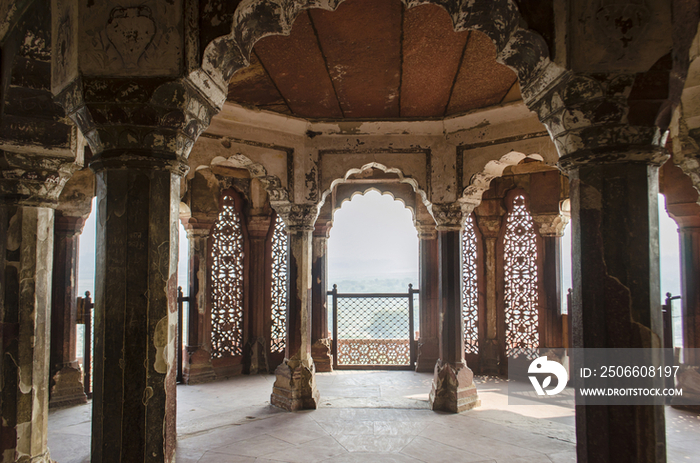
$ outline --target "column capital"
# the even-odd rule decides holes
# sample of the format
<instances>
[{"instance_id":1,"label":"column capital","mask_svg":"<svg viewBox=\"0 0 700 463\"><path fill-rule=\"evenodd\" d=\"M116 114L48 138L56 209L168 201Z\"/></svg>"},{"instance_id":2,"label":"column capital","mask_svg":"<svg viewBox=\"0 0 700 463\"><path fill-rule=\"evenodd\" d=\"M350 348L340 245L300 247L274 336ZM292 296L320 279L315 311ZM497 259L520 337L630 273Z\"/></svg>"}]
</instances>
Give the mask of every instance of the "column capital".
<instances>
[{"instance_id":1,"label":"column capital","mask_svg":"<svg viewBox=\"0 0 700 463\"><path fill-rule=\"evenodd\" d=\"M571 218L564 213L543 213L541 214L533 214L532 216L533 220L538 227L539 234L543 237L563 237L565 228Z\"/></svg>"},{"instance_id":2,"label":"column capital","mask_svg":"<svg viewBox=\"0 0 700 463\"><path fill-rule=\"evenodd\" d=\"M54 229L56 233L61 233L67 236L74 236L82 233L86 219L82 217L76 217L63 215L60 212L55 214L54 221Z\"/></svg>"},{"instance_id":3,"label":"column capital","mask_svg":"<svg viewBox=\"0 0 700 463\"><path fill-rule=\"evenodd\" d=\"M427 223L425 222L416 221L415 225L418 235L419 240L433 240L437 238L437 231L435 222L431 221Z\"/></svg>"},{"instance_id":4,"label":"column capital","mask_svg":"<svg viewBox=\"0 0 700 463\"><path fill-rule=\"evenodd\" d=\"M462 231L466 217L473 208L472 206L464 203L456 202L454 203L437 203L431 204L428 208L436 223L436 231Z\"/></svg>"},{"instance_id":5,"label":"column capital","mask_svg":"<svg viewBox=\"0 0 700 463\"><path fill-rule=\"evenodd\" d=\"M289 232L307 231L314 231L317 218L319 213L317 205L313 204L276 203L273 203L272 206L285 223L286 227Z\"/></svg>"},{"instance_id":6,"label":"column capital","mask_svg":"<svg viewBox=\"0 0 700 463\"><path fill-rule=\"evenodd\" d=\"M482 236L486 238L497 238L500 232L502 226L503 220L503 216L482 216L477 214L476 224Z\"/></svg>"},{"instance_id":7,"label":"column capital","mask_svg":"<svg viewBox=\"0 0 700 463\"><path fill-rule=\"evenodd\" d=\"M589 164L601 164L639 162L660 166L669 156L663 148L662 134L652 121L645 121L630 114L630 96L635 80L636 74L577 74L569 72L563 74L551 85L531 100L530 107L547 127L560 155L559 167L565 172Z\"/></svg>"}]
</instances>

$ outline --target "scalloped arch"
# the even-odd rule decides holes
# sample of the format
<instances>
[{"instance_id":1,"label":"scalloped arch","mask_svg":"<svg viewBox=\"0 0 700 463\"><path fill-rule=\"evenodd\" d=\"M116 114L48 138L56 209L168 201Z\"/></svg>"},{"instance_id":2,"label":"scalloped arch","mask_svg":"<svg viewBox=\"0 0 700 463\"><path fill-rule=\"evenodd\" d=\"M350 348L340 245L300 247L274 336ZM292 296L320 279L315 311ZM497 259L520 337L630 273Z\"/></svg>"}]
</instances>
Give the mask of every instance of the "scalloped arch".
<instances>
[{"instance_id":1,"label":"scalloped arch","mask_svg":"<svg viewBox=\"0 0 700 463\"><path fill-rule=\"evenodd\" d=\"M430 205L426 192L421 189L417 181L411 178L407 178L399 168L391 168L377 162L373 162L364 165L360 168L352 168L348 170L342 178L338 178L332 181L330 187L322 193L318 207L319 211L324 204L328 196L336 186L347 181L351 175L358 174L374 168L387 173L392 173L398 175L401 183L409 184L415 192L419 194L423 203L426 207ZM415 211L407 205L404 201L399 198L394 197L402 202L404 206L410 209L415 217ZM365 192L374 189L382 194L386 193L381 191L376 188L368 187ZM351 198L355 196L354 193Z\"/></svg>"},{"instance_id":2,"label":"scalloped arch","mask_svg":"<svg viewBox=\"0 0 700 463\"><path fill-rule=\"evenodd\" d=\"M475 206L480 204L483 193L489 189L491 181L495 178L501 176L507 167L516 165L526 158L539 161L543 161L543 157L538 154L534 154L526 155L520 152L512 151L502 156L499 160L492 160L486 163L482 171L475 174L470 181L470 185L465 188L459 201Z\"/></svg>"},{"instance_id":3,"label":"scalloped arch","mask_svg":"<svg viewBox=\"0 0 700 463\"><path fill-rule=\"evenodd\" d=\"M210 168L216 166L224 166L236 168L244 168L250 173L251 177L260 180L268 193L271 203L275 202L280 203L289 203L289 192L283 187L279 178L273 175L269 175L263 165L255 162L243 154L235 154L227 158L221 156L217 156L212 159L209 165L204 165L197 168Z\"/></svg>"},{"instance_id":4,"label":"scalloped arch","mask_svg":"<svg viewBox=\"0 0 700 463\"><path fill-rule=\"evenodd\" d=\"M477 30L487 35L496 47L498 62L512 69L518 77L521 88L526 89L546 69L551 67L548 48L542 37L534 31L522 28L518 25L522 18L513 0L401 0L406 9L426 4L434 4L446 10L450 16L454 31ZM316 8L333 11L345 0L243 0L234 13L232 29L229 34L215 38L207 44L202 59L202 68L219 88L216 104L223 106L229 79L236 71L249 65L250 54L256 42L269 35L289 35L294 21L299 13L307 9Z\"/></svg>"},{"instance_id":5,"label":"scalloped arch","mask_svg":"<svg viewBox=\"0 0 700 463\"><path fill-rule=\"evenodd\" d=\"M342 199L340 203L335 206L332 210L332 214L341 209L344 204L351 201L357 196L363 196L367 193L371 191L375 191L382 195L386 195L390 196L393 200L398 201L407 209L411 212L414 222L416 218L416 213L415 209L411 205L407 204L405 200L399 196L395 195L392 191L388 190L384 190L375 186L367 186L363 190L359 190L352 193L349 198Z\"/></svg>"}]
</instances>

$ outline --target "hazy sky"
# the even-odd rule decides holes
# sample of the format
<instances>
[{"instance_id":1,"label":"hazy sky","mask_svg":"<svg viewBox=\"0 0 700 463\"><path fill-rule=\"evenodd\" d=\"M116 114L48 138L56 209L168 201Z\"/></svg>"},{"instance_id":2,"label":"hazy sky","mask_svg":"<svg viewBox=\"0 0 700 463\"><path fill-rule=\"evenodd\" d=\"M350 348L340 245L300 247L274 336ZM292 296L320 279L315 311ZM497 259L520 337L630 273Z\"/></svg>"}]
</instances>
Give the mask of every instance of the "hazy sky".
<instances>
[{"instance_id":1,"label":"hazy sky","mask_svg":"<svg viewBox=\"0 0 700 463\"><path fill-rule=\"evenodd\" d=\"M351 201L345 202L335 214L328 244L328 268L329 288L334 283L343 280L383 279L394 278L415 277L414 286L418 287L418 239L411 212L399 201L375 191L371 191L363 195L356 195Z\"/></svg>"}]
</instances>

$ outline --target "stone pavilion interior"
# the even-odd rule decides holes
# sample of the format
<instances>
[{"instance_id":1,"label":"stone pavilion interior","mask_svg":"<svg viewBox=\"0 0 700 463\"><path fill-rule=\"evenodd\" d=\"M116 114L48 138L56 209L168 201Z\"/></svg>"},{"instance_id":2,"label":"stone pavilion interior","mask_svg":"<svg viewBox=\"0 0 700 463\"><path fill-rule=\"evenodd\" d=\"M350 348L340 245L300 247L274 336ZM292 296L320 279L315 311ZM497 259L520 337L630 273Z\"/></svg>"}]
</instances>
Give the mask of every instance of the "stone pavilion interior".
<instances>
[{"instance_id":1,"label":"stone pavilion interior","mask_svg":"<svg viewBox=\"0 0 700 463\"><path fill-rule=\"evenodd\" d=\"M0 0L0 239L5 248L1 288L0 447L3 462L69 462L464 461L692 462L699 454L700 355L684 355L676 380L688 394L670 405L598 405L512 411L504 401L509 366L538 351L565 364L569 348L645 348L669 346L660 295L658 194L679 230L682 348L700 349L700 2L684 0ZM342 338L335 321L339 296L328 279L328 237L341 204L370 190L390 195L410 210L419 242L419 279L405 298L414 315L405 342L388 335L363 343ZM79 238L90 215L96 218L94 293L86 298L77 288ZM572 292L562 287L562 237L568 226L572 237ZM184 227L188 244L187 285L178 293L179 227ZM78 329L88 333L91 362L78 347ZM393 358L405 371L383 371L380 358Z\"/></svg>"}]
</instances>

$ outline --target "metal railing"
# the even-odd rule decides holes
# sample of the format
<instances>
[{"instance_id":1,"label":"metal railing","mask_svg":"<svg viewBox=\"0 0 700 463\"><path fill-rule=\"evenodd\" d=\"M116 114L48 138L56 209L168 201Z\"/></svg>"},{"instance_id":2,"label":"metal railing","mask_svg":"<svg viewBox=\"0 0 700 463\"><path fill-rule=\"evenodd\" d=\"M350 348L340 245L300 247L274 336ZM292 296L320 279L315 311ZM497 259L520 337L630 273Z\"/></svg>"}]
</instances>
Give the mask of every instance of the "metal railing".
<instances>
[{"instance_id":1,"label":"metal railing","mask_svg":"<svg viewBox=\"0 0 700 463\"><path fill-rule=\"evenodd\" d=\"M414 333L414 296L420 292L409 285L407 293L338 293L337 285L333 285L333 290L326 293L332 297L333 325L333 353L334 369L411 369L415 366L416 352Z\"/></svg>"},{"instance_id":2,"label":"metal railing","mask_svg":"<svg viewBox=\"0 0 700 463\"><path fill-rule=\"evenodd\" d=\"M176 379L177 383L183 383L183 351L184 347L183 328L183 322L184 312L183 303L188 302L188 309L192 299L190 296L184 297L181 285L178 288L177 308L178 314L178 324L176 346L177 356L176 354L177 362L177 374Z\"/></svg>"},{"instance_id":3,"label":"metal railing","mask_svg":"<svg viewBox=\"0 0 700 463\"><path fill-rule=\"evenodd\" d=\"M92 301L90 292L86 290L84 298L77 297L77 324L84 324L83 339L83 377L84 391L88 399L92 399L92 385L93 349L94 339L93 335L94 311L94 305Z\"/></svg>"}]
</instances>

